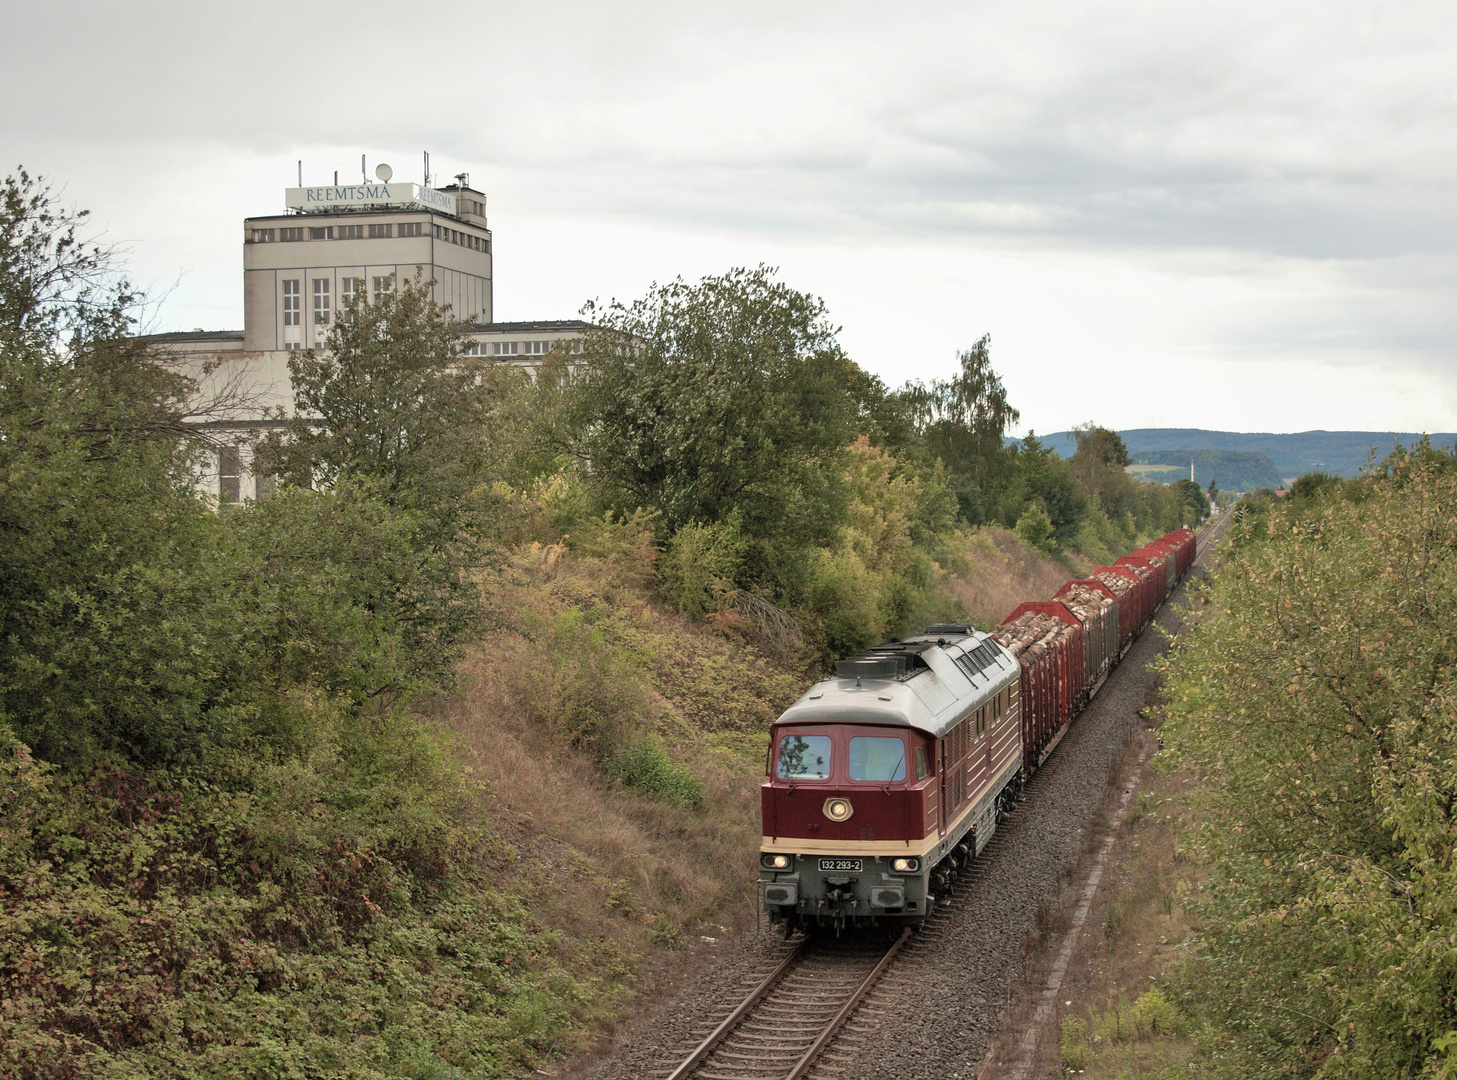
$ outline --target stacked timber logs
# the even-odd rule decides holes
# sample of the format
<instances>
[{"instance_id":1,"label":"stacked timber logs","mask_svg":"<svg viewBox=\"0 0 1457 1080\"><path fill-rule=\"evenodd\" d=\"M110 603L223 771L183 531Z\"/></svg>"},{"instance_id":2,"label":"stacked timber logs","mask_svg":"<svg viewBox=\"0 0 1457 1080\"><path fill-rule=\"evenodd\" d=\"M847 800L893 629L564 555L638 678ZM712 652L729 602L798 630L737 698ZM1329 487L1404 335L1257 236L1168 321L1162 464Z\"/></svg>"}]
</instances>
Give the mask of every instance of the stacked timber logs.
<instances>
[{"instance_id":1,"label":"stacked timber logs","mask_svg":"<svg viewBox=\"0 0 1457 1080\"><path fill-rule=\"evenodd\" d=\"M1092 575L1117 595L1121 604L1125 596L1133 587L1133 581L1127 577L1123 575L1104 570L1101 570Z\"/></svg>"},{"instance_id":2,"label":"stacked timber logs","mask_svg":"<svg viewBox=\"0 0 1457 1080\"><path fill-rule=\"evenodd\" d=\"M1028 612L992 631L991 636L1008 652L1019 659L1025 657L1023 664L1033 664L1037 658L1060 639L1072 632L1072 627L1062 620L1046 614L1035 612Z\"/></svg>"},{"instance_id":3,"label":"stacked timber logs","mask_svg":"<svg viewBox=\"0 0 1457 1080\"><path fill-rule=\"evenodd\" d=\"M1071 584L1056 598L1064 603L1086 625L1099 614L1112 608L1113 600L1105 594L1088 586L1080 584Z\"/></svg>"}]
</instances>

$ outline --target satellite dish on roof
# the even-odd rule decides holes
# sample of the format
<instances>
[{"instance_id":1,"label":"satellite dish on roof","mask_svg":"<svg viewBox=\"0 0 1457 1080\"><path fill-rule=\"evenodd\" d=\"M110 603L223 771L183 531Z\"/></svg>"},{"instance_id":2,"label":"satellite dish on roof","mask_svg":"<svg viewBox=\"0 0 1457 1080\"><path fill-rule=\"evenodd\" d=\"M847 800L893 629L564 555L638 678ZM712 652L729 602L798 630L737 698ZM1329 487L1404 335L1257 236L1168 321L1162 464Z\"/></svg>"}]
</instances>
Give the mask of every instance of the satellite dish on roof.
<instances>
[{"instance_id":1,"label":"satellite dish on roof","mask_svg":"<svg viewBox=\"0 0 1457 1080\"><path fill-rule=\"evenodd\" d=\"M393 172L391 167L388 164L382 163L376 167L375 173L379 181L387 183L392 178Z\"/></svg>"}]
</instances>

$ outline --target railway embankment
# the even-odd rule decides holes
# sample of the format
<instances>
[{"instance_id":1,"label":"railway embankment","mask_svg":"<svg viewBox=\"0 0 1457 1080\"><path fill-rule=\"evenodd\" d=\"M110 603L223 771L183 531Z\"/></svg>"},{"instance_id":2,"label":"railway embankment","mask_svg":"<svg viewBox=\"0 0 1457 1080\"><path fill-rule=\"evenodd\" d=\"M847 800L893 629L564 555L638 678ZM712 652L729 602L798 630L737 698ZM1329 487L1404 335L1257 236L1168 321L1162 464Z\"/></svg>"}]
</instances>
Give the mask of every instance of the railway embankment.
<instances>
[{"instance_id":1,"label":"railway embankment","mask_svg":"<svg viewBox=\"0 0 1457 1080\"><path fill-rule=\"evenodd\" d=\"M731 623L686 620L654 599L649 552L626 542L578 547L527 545L517 550L501 605L510 612L509 626L490 634L465 661L460 693L433 708L475 773L489 778L487 814L515 854L500 864L503 884L533 898L536 919L571 940L591 941L621 969L616 991L594 1010L598 1017L578 1056L558 1068L564 1076L588 1071L633 1030L658 1025L662 1010L710 967L731 982L740 963L751 971L758 946L754 853L759 844L759 791L767 726L814 677L805 653L748 636ZM1077 569L1040 554L1003 529L967 533L959 572L946 571L941 583L961 609L989 625L1021 597L1045 593Z\"/></svg>"}]
</instances>

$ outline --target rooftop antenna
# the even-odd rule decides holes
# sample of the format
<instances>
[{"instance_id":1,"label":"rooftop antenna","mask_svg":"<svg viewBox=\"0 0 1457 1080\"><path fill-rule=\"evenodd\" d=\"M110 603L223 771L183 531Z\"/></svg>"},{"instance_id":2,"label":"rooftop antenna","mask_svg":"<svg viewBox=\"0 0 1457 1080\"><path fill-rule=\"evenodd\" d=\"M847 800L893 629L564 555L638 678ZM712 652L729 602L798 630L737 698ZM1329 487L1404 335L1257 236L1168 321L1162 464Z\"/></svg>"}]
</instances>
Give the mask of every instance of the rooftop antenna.
<instances>
[{"instance_id":1,"label":"rooftop antenna","mask_svg":"<svg viewBox=\"0 0 1457 1080\"><path fill-rule=\"evenodd\" d=\"M393 175L392 169L387 163L380 163L376 168L375 175L381 182L388 183Z\"/></svg>"},{"instance_id":2,"label":"rooftop antenna","mask_svg":"<svg viewBox=\"0 0 1457 1080\"><path fill-rule=\"evenodd\" d=\"M362 183L367 184L367 176L366 155L361 153L361 169Z\"/></svg>"},{"instance_id":3,"label":"rooftop antenna","mask_svg":"<svg viewBox=\"0 0 1457 1080\"><path fill-rule=\"evenodd\" d=\"M459 187L463 189L468 186L469 178L469 174L464 172L455 175L455 178Z\"/></svg>"},{"instance_id":4,"label":"rooftop antenna","mask_svg":"<svg viewBox=\"0 0 1457 1080\"><path fill-rule=\"evenodd\" d=\"M338 172L336 169L334 172L334 186L338 187Z\"/></svg>"},{"instance_id":5,"label":"rooftop antenna","mask_svg":"<svg viewBox=\"0 0 1457 1080\"><path fill-rule=\"evenodd\" d=\"M302 163L301 158L298 162L298 186L301 187L303 186L302 181Z\"/></svg>"},{"instance_id":6,"label":"rooftop antenna","mask_svg":"<svg viewBox=\"0 0 1457 1080\"><path fill-rule=\"evenodd\" d=\"M424 153L424 177L423 186L428 188L430 185L430 162L428 151Z\"/></svg>"}]
</instances>

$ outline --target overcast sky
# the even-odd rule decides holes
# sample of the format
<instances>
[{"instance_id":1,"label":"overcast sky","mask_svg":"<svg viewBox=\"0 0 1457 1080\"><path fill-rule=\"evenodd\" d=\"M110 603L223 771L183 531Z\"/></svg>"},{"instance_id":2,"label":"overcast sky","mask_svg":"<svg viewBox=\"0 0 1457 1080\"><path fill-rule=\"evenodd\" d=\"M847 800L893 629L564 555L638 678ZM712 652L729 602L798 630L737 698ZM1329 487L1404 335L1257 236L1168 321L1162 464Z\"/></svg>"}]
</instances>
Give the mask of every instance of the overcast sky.
<instances>
[{"instance_id":1,"label":"overcast sky","mask_svg":"<svg viewBox=\"0 0 1457 1080\"><path fill-rule=\"evenodd\" d=\"M767 261L793 286L825 297L851 356L892 384L951 373L957 353L985 332L1024 427L1052 432L1089 419L1114 427L1191 426L1253 431L1334 428L1457 431L1457 9L1450 3L1252 2L1183 5L1132 0L1021 0L999 3L473 3L61 3L6 4L4 163L51 177L110 239L129 246L132 274L162 294L155 329L242 327L241 219L279 211L302 158L306 184L357 179L360 153L418 182L423 149L440 177L465 171L490 200L497 319L572 318L587 298L638 297L650 283Z\"/></svg>"}]
</instances>

